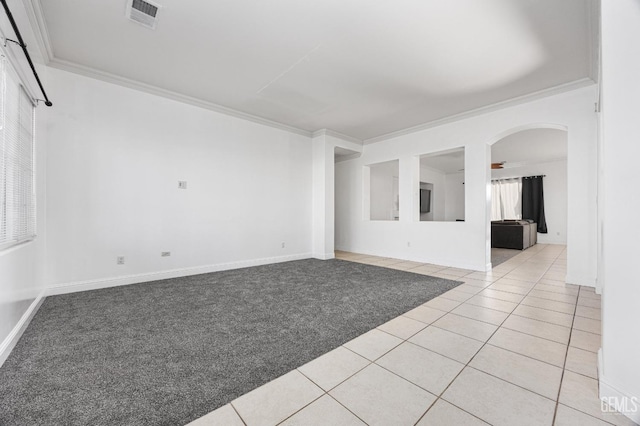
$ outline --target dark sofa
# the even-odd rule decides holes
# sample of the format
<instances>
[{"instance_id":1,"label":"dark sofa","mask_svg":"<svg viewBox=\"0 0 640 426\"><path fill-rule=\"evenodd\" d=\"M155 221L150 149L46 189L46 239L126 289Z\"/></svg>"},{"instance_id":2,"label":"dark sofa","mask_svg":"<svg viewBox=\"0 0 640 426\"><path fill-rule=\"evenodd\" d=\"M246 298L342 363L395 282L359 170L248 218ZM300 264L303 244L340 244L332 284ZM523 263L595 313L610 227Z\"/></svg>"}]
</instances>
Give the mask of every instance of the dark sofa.
<instances>
[{"instance_id":1,"label":"dark sofa","mask_svg":"<svg viewBox=\"0 0 640 426\"><path fill-rule=\"evenodd\" d=\"M492 221L491 226L491 247L496 248L503 248L523 250L529 248L537 243L537 224L530 220L504 220L502 221Z\"/></svg>"}]
</instances>

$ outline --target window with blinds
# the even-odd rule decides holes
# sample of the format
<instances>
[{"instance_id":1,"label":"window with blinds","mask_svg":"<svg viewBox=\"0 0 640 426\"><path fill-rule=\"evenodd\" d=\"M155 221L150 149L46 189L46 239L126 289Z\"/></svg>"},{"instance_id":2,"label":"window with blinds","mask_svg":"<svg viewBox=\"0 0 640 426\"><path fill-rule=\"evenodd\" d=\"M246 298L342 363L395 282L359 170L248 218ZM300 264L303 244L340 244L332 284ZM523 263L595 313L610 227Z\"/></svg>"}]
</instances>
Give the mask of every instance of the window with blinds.
<instances>
[{"instance_id":1,"label":"window with blinds","mask_svg":"<svg viewBox=\"0 0 640 426\"><path fill-rule=\"evenodd\" d=\"M35 196L34 173L34 106L29 96L21 84L17 74L3 56L0 62L1 85L0 90L0 145L1 149L0 168L0 249L31 239L35 236Z\"/></svg>"}]
</instances>

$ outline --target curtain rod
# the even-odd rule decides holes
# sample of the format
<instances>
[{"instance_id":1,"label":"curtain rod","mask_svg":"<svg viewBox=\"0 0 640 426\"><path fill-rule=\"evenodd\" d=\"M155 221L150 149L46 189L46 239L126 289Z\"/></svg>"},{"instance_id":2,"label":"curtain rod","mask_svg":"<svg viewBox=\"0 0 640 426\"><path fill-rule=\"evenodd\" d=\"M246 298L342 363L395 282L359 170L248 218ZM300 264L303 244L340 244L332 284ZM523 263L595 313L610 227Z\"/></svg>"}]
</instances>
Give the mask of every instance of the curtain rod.
<instances>
[{"instance_id":1,"label":"curtain rod","mask_svg":"<svg viewBox=\"0 0 640 426\"><path fill-rule=\"evenodd\" d=\"M53 104L49 99L42 84L34 65L28 52L27 47L23 40L20 32L15 21L11 12L7 4L6 0L1 0L5 11L15 33L18 40L17 41L5 38L5 47L7 41L9 41L18 44L22 49L24 53L41 91L44 97L44 104L50 108Z\"/></svg>"},{"instance_id":2,"label":"curtain rod","mask_svg":"<svg viewBox=\"0 0 640 426\"><path fill-rule=\"evenodd\" d=\"M515 179L519 178L523 179L541 177L546 177L546 175L537 175L533 176L517 176L511 177L499 178L491 179L491 181L506 180L511 179Z\"/></svg>"}]
</instances>

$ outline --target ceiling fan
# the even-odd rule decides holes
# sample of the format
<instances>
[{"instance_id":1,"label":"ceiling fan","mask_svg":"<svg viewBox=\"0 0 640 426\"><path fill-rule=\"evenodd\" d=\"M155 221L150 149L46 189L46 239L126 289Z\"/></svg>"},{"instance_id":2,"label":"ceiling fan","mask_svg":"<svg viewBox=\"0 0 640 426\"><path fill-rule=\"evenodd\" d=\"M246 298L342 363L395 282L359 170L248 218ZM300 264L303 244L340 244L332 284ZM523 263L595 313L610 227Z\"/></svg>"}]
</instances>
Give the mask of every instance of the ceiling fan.
<instances>
[{"instance_id":1,"label":"ceiling fan","mask_svg":"<svg viewBox=\"0 0 640 426\"><path fill-rule=\"evenodd\" d=\"M503 162L499 162L491 163L491 169L503 169L506 162L507 161L501 161Z\"/></svg>"}]
</instances>

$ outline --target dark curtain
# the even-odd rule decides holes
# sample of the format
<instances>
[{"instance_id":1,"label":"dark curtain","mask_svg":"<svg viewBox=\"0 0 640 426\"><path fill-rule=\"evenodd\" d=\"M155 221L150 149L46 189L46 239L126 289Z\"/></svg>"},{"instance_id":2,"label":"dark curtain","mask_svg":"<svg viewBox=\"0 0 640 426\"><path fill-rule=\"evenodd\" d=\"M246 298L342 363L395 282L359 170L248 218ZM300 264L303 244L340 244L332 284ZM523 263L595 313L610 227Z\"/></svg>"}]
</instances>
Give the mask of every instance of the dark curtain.
<instances>
[{"instance_id":1,"label":"dark curtain","mask_svg":"<svg viewBox=\"0 0 640 426\"><path fill-rule=\"evenodd\" d=\"M540 233L547 233L547 228L544 209L543 180L543 176L535 176L531 177L524 177L522 183L522 215L523 219L530 219L537 223L537 231Z\"/></svg>"}]
</instances>

